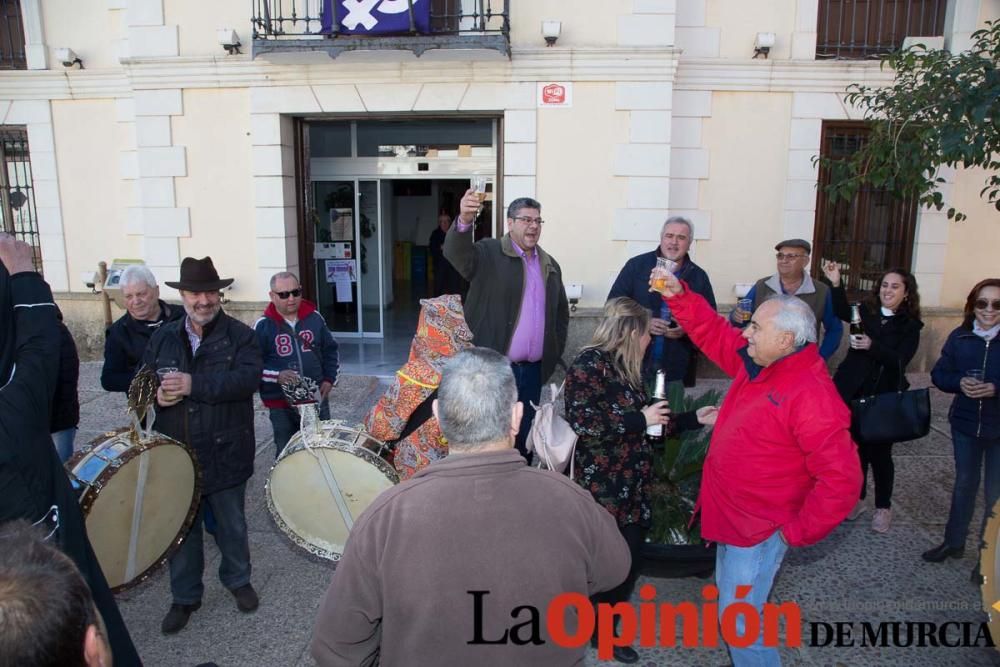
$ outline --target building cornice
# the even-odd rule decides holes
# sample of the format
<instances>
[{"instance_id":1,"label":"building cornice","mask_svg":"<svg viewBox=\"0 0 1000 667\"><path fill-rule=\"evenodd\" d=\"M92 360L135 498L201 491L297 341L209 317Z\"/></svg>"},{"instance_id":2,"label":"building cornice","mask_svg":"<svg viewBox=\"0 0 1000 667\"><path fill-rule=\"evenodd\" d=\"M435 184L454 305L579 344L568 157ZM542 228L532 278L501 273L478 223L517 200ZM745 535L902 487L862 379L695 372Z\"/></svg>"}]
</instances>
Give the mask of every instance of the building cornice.
<instances>
[{"instance_id":1,"label":"building cornice","mask_svg":"<svg viewBox=\"0 0 1000 667\"><path fill-rule=\"evenodd\" d=\"M877 61L772 61L705 58L681 58L674 87L681 90L708 90L754 92L829 92L841 93L852 83L872 85L885 85L893 81L893 72L888 69L882 69Z\"/></svg>"},{"instance_id":2,"label":"building cornice","mask_svg":"<svg viewBox=\"0 0 1000 667\"><path fill-rule=\"evenodd\" d=\"M610 82L637 81L672 82L678 90L769 92L843 92L850 83L885 84L892 80L892 71L881 69L878 62L838 61L770 61L680 57L679 50L668 48L572 48L515 48L512 60L457 60L424 58L395 62L348 62L343 59L320 64L276 64L247 56L139 58L124 59L118 68L64 71L50 70L7 71L0 74L0 100L75 99L130 97L135 90L264 87L309 85L427 83L512 83L542 81Z\"/></svg>"}]
</instances>

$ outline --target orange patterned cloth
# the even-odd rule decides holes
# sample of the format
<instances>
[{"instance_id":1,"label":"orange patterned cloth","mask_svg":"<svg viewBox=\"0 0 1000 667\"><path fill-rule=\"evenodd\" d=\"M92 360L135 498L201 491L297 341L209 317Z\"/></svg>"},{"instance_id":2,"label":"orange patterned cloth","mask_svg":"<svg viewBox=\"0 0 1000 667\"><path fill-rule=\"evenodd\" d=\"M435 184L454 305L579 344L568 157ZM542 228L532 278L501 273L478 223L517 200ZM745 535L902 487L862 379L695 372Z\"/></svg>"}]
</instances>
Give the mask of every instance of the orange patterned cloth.
<instances>
[{"instance_id":1,"label":"orange patterned cloth","mask_svg":"<svg viewBox=\"0 0 1000 667\"><path fill-rule=\"evenodd\" d=\"M438 386L445 361L472 344L472 333L465 321L461 301L459 295L446 295L435 298L421 300L421 312L407 363L397 371L393 383L365 418L365 426L374 437L387 442L396 441L403 432L411 415ZM426 465L447 455L448 448L442 436L436 419L432 417L395 445L393 463L402 480L407 479Z\"/></svg>"}]
</instances>

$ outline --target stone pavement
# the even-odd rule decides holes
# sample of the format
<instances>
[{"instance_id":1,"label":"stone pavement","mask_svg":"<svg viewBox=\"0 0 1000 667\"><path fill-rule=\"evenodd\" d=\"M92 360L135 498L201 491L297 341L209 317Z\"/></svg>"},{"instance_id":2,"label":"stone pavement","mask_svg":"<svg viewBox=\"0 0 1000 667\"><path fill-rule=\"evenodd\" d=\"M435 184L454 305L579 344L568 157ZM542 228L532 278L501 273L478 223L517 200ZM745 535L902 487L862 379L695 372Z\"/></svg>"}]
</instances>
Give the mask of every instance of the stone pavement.
<instances>
[{"instance_id":1,"label":"stone pavement","mask_svg":"<svg viewBox=\"0 0 1000 667\"><path fill-rule=\"evenodd\" d=\"M886 536L870 531L871 511L853 523L844 523L818 546L790 550L775 585L773 600L798 602L803 614L803 647L782 650L784 665L910 665L947 666L1000 665L1000 654L989 648L889 648L861 646L861 622L904 621L979 623L984 620L978 588L968 581L975 559L975 543L970 539L964 560L933 565L922 562L920 552L940 542L948 509L954 470L946 415L950 397L933 390L934 426L927 438L895 447L896 479L893 528ZM273 442L266 412L258 402L256 414L257 466L248 490L248 520L254 569L253 582L262 600L257 613L242 615L215 575L220 555L207 539L204 604L181 634L166 638L158 630L170 602L168 578L163 570L144 584L119 596L120 607L141 655L149 667L189 667L211 660L224 667L313 665L307 651L314 615L332 574L331 565L308 558L279 535L265 506L263 486L273 455ZM125 424L123 396L103 393L99 384L100 362L82 364L80 385L81 421L78 446L105 431ZM334 393L332 416L355 424L385 388L373 377L345 377ZM723 648L640 648L640 666L729 664ZM656 588L658 603L700 602L705 579L652 579L643 577L638 584L650 583ZM853 622L855 648L810 647L810 622ZM710 380L699 383L699 389L726 386L724 381ZM911 376L916 386L928 386L928 375ZM603 664L590 649L588 665ZM978 527L982 512L979 506L973 525Z\"/></svg>"}]
</instances>

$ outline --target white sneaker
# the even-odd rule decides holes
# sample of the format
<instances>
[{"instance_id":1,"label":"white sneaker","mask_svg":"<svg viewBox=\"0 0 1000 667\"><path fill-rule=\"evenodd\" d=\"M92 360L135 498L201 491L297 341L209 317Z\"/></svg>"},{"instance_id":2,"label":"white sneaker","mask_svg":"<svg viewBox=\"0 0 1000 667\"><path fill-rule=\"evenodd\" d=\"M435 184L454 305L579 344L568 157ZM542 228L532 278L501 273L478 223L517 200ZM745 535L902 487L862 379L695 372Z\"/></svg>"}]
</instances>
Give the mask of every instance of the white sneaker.
<instances>
[{"instance_id":1,"label":"white sneaker","mask_svg":"<svg viewBox=\"0 0 1000 667\"><path fill-rule=\"evenodd\" d=\"M892 516L892 510L888 508L877 508L874 513L872 521L872 530L878 533L887 533L890 527Z\"/></svg>"},{"instance_id":2,"label":"white sneaker","mask_svg":"<svg viewBox=\"0 0 1000 667\"><path fill-rule=\"evenodd\" d=\"M855 506L851 511L847 517L847 520L852 521L856 520L857 518L867 510L864 500L859 500Z\"/></svg>"}]
</instances>

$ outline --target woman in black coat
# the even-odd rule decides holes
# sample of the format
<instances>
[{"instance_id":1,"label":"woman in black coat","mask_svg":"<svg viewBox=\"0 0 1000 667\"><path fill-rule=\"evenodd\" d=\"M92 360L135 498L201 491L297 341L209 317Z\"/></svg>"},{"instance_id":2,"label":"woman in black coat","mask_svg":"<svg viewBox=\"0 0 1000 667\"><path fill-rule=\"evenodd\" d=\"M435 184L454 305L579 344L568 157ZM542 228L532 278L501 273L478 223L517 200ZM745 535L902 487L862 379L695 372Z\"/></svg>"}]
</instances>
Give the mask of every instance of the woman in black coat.
<instances>
[{"instance_id":1,"label":"woman in black coat","mask_svg":"<svg viewBox=\"0 0 1000 667\"><path fill-rule=\"evenodd\" d=\"M52 538L64 552L72 558L90 587L96 605L105 623L115 665L142 665L89 542L79 504L57 455L49 433L51 401L57 378L59 333L51 289L33 269L31 247L0 232L0 522L21 518L36 523L54 517L53 506L58 510L58 524L53 520L47 523L46 532L53 529Z\"/></svg>"},{"instance_id":2,"label":"woman in black coat","mask_svg":"<svg viewBox=\"0 0 1000 667\"><path fill-rule=\"evenodd\" d=\"M842 398L848 403L857 398L904 389L909 386L905 376L905 369L917 350L923 324L920 318L920 300L916 280L910 272L897 268L886 272L876 281L872 293L859 307L864 334L850 337L850 350L834 375L834 382ZM863 477L860 499L847 519L854 520L865 510L867 468L872 468L875 491L875 509L871 529L880 533L888 532L891 523L891 498L894 481L894 466L891 454L892 444L874 445L858 441ZM851 322L851 311L841 279L838 264L824 261L823 270L831 284L833 309L839 319Z\"/></svg>"}]
</instances>

